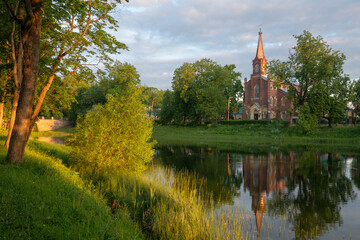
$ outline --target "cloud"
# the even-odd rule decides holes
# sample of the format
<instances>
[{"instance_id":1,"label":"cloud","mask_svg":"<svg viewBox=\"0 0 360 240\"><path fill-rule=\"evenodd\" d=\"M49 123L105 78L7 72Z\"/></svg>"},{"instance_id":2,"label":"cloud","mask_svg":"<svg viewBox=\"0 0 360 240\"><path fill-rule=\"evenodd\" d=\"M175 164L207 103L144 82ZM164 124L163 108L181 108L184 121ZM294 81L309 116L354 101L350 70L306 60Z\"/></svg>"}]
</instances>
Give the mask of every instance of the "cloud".
<instances>
[{"instance_id":1,"label":"cloud","mask_svg":"<svg viewBox=\"0 0 360 240\"><path fill-rule=\"evenodd\" d=\"M121 61L127 61L136 66L141 76L142 82L147 85L162 88L171 88L172 74L174 70L185 62L193 62L206 56L221 64L235 64L244 77L249 77L252 67L252 60L255 56L260 24L262 29L265 54L268 60L275 59L285 60L288 56L289 51L296 43L293 35L299 35L306 29L316 36L321 35L333 49L342 51L348 58L343 69L353 78L358 78L360 74L360 68L356 67L360 52L359 46L360 32L356 30L360 24L360 16L358 12L360 4L357 0L329 1L321 0L314 1L310 0L274 0L270 1L264 0L253 1L249 0L227 0L219 1L197 0L131 0L118 10L117 18L119 22L120 28L116 35L118 39L128 45L130 52L126 52L117 58Z\"/></svg>"}]
</instances>

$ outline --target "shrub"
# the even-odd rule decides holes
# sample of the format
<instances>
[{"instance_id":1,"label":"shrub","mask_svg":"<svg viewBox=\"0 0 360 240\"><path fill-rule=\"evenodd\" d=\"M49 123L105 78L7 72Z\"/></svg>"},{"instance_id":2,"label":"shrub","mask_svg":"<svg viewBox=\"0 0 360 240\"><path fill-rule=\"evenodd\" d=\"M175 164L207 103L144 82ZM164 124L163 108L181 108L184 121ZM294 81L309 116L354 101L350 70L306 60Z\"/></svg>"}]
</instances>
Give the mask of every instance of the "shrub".
<instances>
[{"instance_id":1,"label":"shrub","mask_svg":"<svg viewBox=\"0 0 360 240\"><path fill-rule=\"evenodd\" d=\"M308 135L310 135L314 133L316 125L317 125L317 117L312 113L308 104L306 102L304 105L300 107L300 111L301 113L299 119L296 124L297 128L299 129L301 133Z\"/></svg>"},{"instance_id":2,"label":"shrub","mask_svg":"<svg viewBox=\"0 0 360 240\"><path fill-rule=\"evenodd\" d=\"M220 124L225 125L240 125L253 124L257 124L266 125L270 123L270 121L265 119L257 120L245 119L247 120L221 120Z\"/></svg>"},{"instance_id":3,"label":"shrub","mask_svg":"<svg viewBox=\"0 0 360 240\"><path fill-rule=\"evenodd\" d=\"M146 116L145 108L140 99L140 90L135 86L131 86L120 94L116 93L107 95L107 101L105 105L97 105L92 110L87 112L84 118L80 120L75 129L75 133L71 142L73 147L72 152L72 159L74 163L82 168L86 166L87 170L102 174L108 172L118 171L125 172L139 172L145 169L146 163L150 162L153 154L152 143L149 142L152 132L152 123L150 118Z\"/></svg>"}]
</instances>

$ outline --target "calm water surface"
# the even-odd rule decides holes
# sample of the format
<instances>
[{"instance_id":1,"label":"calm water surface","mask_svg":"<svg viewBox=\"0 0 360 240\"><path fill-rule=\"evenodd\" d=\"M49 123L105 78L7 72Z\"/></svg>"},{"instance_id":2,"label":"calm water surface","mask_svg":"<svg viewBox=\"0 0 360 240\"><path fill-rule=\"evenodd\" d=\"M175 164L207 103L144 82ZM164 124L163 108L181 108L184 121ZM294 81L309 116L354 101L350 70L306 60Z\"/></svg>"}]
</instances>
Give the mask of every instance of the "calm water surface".
<instances>
[{"instance_id":1,"label":"calm water surface","mask_svg":"<svg viewBox=\"0 0 360 240\"><path fill-rule=\"evenodd\" d=\"M206 179L207 188L212 198L221 200L217 209L230 209L242 208L249 219L246 228L252 237L263 239L309 239L310 234L316 235L318 239L360 239L360 202L359 198L360 180L360 158L350 155L323 153L318 153L313 151L252 154L230 151L222 151L217 149L204 147L164 146L158 146L156 150L155 164L173 168L177 171L186 170Z\"/></svg>"}]
</instances>

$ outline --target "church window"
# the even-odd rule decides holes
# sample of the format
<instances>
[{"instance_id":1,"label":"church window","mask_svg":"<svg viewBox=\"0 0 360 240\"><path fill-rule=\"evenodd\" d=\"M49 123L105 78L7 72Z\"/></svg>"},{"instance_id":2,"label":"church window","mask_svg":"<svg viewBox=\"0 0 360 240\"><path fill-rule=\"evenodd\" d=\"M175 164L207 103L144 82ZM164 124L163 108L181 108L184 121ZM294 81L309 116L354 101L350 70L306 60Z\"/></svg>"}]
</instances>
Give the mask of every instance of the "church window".
<instances>
[{"instance_id":1,"label":"church window","mask_svg":"<svg viewBox=\"0 0 360 240\"><path fill-rule=\"evenodd\" d=\"M284 106L285 106L285 97L282 97L281 100L281 105Z\"/></svg>"},{"instance_id":2,"label":"church window","mask_svg":"<svg viewBox=\"0 0 360 240\"><path fill-rule=\"evenodd\" d=\"M274 97L274 106L277 106L277 99L278 98Z\"/></svg>"},{"instance_id":3,"label":"church window","mask_svg":"<svg viewBox=\"0 0 360 240\"><path fill-rule=\"evenodd\" d=\"M255 69L256 67L256 73L258 73L260 69L259 64L256 64Z\"/></svg>"},{"instance_id":4,"label":"church window","mask_svg":"<svg viewBox=\"0 0 360 240\"><path fill-rule=\"evenodd\" d=\"M254 90L254 97L255 99L259 99L260 95L260 90L259 85L255 85Z\"/></svg>"}]
</instances>

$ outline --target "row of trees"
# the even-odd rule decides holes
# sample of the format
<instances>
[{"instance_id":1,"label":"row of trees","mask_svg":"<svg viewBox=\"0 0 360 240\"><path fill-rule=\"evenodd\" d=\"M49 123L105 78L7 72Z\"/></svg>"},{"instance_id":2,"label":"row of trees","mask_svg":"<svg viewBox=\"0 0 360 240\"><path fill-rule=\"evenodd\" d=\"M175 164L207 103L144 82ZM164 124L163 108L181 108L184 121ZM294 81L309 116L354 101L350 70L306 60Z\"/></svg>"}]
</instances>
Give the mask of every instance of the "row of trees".
<instances>
[{"instance_id":1,"label":"row of trees","mask_svg":"<svg viewBox=\"0 0 360 240\"><path fill-rule=\"evenodd\" d=\"M269 67L270 78L276 81L278 85L285 84L290 86L287 98L292 101L293 105L291 109L293 113L298 112L300 117L298 124L306 134L312 132L314 128L321 118L327 119L330 127L333 123L337 123L343 120L345 114L345 110L349 102L359 103L359 97L355 97L354 82L350 80L349 76L343 73L343 67L346 58L344 54L339 51L335 51L325 42L321 36L315 37L308 31L304 31L302 35L294 36L297 41L297 45L292 50L287 61L274 60L270 62Z\"/></svg>"},{"instance_id":2,"label":"row of trees","mask_svg":"<svg viewBox=\"0 0 360 240\"><path fill-rule=\"evenodd\" d=\"M194 63L185 63L174 71L172 86L173 91L166 91L164 94L162 108L160 114L160 123L167 124L173 121L176 124L183 124L190 122L198 124L213 119L217 119L227 113L229 99L235 100L241 97L243 92L243 87L240 79L241 73L235 71L235 65L228 65L222 66L209 59L203 59Z\"/></svg>"}]
</instances>

